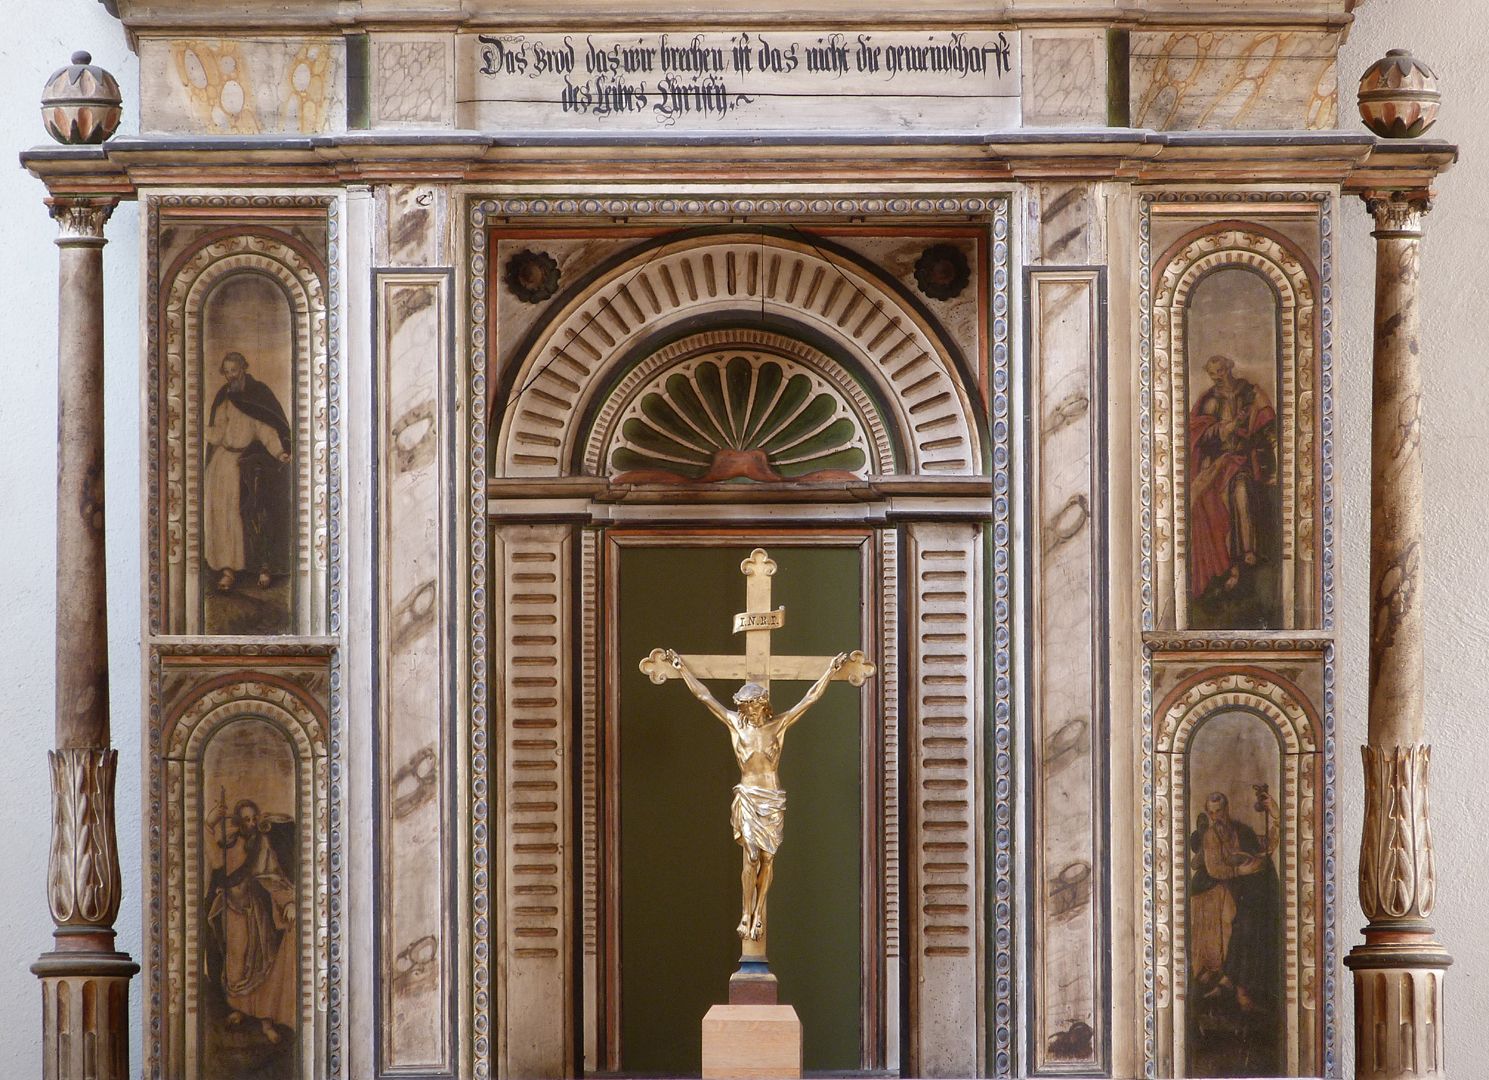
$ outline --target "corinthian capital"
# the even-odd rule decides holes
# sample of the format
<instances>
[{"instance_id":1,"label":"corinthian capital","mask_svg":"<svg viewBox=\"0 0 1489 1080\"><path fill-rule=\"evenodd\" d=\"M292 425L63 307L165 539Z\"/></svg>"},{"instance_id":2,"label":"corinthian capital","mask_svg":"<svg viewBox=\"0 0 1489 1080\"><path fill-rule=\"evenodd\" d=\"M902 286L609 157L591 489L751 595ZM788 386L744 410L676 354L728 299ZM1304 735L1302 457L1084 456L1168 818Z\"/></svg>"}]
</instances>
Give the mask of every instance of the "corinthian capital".
<instances>
[{"instance_id":1,"label":"corinthian capital","mask_svg":"<svg viewBox=\"0 0 1489 1080\"><path fill-rule=\"evenodd\" d=\"M1374 234L1377 238L1386 237L1420 237L1422 233L1422 219L1432 206L1432 192L1424 189L1404 190L1374 190L1365 192L1363 198L1376 223Z\"/></svg>"},{"instance_id":2,"label":"corinthian capital","mask_svg":"<svg viewBox=\"0 0 1489 1080\"><path fill-rule=\"evenodd\" d=\"M1435 902L1435 867L1429 816L1429 781L1430 747L1421 743L1407 746L1363 747L1366 788L1366 808L1359 873L1361 907L1369 920L1423 920L1430 916Z\"/></svg>"},{"instance_id":3,"label":"corinthian capital","mask_svg":"<svg viewBox=\"0 0 1489 1080\"><path fill-rule=\"evenodd\" d=\"M121 881L114 822L114 799L117 752L110 749L78 748L50 751L53 821L48 873L48 902L56 926L112 927L120 905Z\"/></svg>"},{"instance_id":4,"label":"corinthian capital","mask_svg":"<svg viewBox=\"0 0 1489 1080\"><path fill-rule=\"evenodd\" d=\"M50 215L58 223L59 231L56 241L59 245L101 245L105 242L104 227L117 203L114 198L78 197L54 197L46 200Z\"/></svg>"}]
</instances>

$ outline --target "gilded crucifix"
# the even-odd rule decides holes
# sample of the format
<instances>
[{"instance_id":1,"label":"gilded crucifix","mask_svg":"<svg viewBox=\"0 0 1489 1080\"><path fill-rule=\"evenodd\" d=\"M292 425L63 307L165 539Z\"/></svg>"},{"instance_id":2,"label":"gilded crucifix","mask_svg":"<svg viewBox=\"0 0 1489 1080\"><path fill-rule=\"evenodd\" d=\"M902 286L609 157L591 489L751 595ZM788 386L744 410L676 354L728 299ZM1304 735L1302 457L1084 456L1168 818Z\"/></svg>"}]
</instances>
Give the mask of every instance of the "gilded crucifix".
<instances>
[{"instance_id":1,"label":"gilded crucifix","mask_svg":"<svg viewBox=\"0 0 1489 1080\"><path fill-rule=\"evenodd\" d=\"M771 654L770 633L784 625L785 607L771 609L771 580L778 567L764 549L756 548L740 565L746 580L746 611L734 616L734 632L745 634L745 654L683 656L670 649L654 649L639 665L655 684L678 677L718 720L728 727L742 779L735 787L730 817L734 837L743 849L742 882L742 916L737 929L747 958L765 957L766 897L773 875L773 860L781 842L786 798L777 775L785 734L823 694L830 682L842 680L859 687L876 669L859 650L828 656L781 656ZM796 705L778 714L770 706L771 679L815 681ZM744 684L732 698L736 709L725 708L703 684L702 679L742 680Z\"/></svg>"}]
</instances>

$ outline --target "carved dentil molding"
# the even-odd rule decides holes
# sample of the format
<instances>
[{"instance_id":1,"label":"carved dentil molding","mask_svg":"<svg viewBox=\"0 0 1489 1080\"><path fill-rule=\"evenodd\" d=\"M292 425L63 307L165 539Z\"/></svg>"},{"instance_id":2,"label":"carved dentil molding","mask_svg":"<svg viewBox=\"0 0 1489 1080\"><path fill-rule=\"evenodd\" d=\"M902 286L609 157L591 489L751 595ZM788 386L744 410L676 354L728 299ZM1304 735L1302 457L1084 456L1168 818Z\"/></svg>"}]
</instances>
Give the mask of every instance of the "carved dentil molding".
<instances>
[{"instance_id":1,"label":"carved dentil molding","mask_svg":"<svg viewBox=\"0 0 1489 1080\"><path fill-rule=\"evenodd\" d=\"M54 922L58 926L111 927L120 908L121 882L114 819L114 798L117 752L111 749L77 748L49 752L53 809L53 823L48 872L48 902Z\"/></svg>"},{"instance_id":2,"label":"carved dentil molding","mask_svg":"<svg viewBox=\"0 0 1489 1080\"><path fill-rule=\"evenodd\" d=\"M1359 876L1360 901L1363 912L1372 922L1379 920L1424 919L1431 915L1435 900L1435 867L1429 817L1429 782L1430 746L1420 743L1389 748L1362 746L1365 771L1366 803Z\"/></svg>"},{"instance_id":3,"label":"carved dentil molding","mask_svg":"<svg viewBox=\"0 0 1489 1080\"><path fill-rule=\"evenodd\" d=\"M114 199L52 198L47 200L50 215L58 224L59 230L56 242L60 244L101 245L104 241L104 227L118 202Z\"/></svg>"}]
</instances>

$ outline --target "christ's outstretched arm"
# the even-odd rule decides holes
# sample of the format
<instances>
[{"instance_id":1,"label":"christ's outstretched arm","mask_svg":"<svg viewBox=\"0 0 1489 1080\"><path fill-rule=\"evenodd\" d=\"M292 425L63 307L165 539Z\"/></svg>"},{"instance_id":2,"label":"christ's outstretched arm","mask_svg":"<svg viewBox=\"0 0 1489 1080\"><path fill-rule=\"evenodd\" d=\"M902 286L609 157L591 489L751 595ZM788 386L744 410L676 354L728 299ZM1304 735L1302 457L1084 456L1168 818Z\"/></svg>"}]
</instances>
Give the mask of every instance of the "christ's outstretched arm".
<instances>
[{"instance_id":1,"label":"christ's outstretched arm","mask_svg":"<svg viewBox=\"0 0 1489 1080\"><path fill-rule=\"evenodd\" d=\"M797 722L804 713L822 697L833 677L843 666L847 659L847 653L840 653L833 658L824 674L817 680L797 704L777 716L776 725L779 731L784 732Z\"/></svg>"},{"instance_id":2,"label":"christ's outstretched arm","mask_svg":"<svg viewBox=\"0 0 1489 1080\"><path fill-rule=\"evenodd\" d=\"M731 723L729 712L713 696L710 692L693 674L687 667L681 656L671 649L665 651L666 658L679 673L685 684L698 700L719 720L727 725Z\"/></svg>"}]
</instances>

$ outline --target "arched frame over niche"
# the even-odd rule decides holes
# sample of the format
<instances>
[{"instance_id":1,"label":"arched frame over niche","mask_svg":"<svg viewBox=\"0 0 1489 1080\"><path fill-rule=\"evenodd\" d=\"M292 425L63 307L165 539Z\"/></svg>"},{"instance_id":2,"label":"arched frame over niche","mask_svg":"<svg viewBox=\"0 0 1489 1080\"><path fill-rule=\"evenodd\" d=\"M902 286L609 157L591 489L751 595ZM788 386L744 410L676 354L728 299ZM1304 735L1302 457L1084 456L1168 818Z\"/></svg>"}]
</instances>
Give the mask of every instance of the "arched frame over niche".
<instances>
[{"instance_id":1,"label":"arched frame over niche","mask_svg":"<svg viewBox=\"0 0 1489 1080\"><path fill-rule=\"evenodd\" d=\"M327 630L330 501L329 334L324 261L290 233L268 228L233 228L197 239L161 276L160 301L162 426L161 485L164 493L160 540L166 571L159 611L151 618L162 633L195 634L207 632L202 620L205 432L211 402L205 399L205 309L215 291L243 275L256 275L273 282L282 293L292 325L292 402L282 402L291 426L293 450L293 633L320 634Z\"/></svg>"},{"instance_id":2,"label":"arched frame over niche","mask_svg":"<svg viewBox=\"0 0 1489 1080\"><path fill-rule=\"evenodd\" d=\"M1321 1014L1326 1006L1326 937L1333 929L1325 922L1328 875L1326 864L1323 725L1313 704L1289 679L1261 667L1232 664L1205 669L1184 680L1168 694L1154 713L1152 822L1155 866L1155 901L1153 915L1156 1064L1159 1075L1186 1076L1189 957L1188 933L1189 831L1195 793L1190 791L1191 750L1202 727L1219 717L1238 714L1250 716L1277 740L1282 791L1274 793L1282 818L1280 841L1275 856L1282 892L1285 1075L1315 1075L1323 1071L1327 1030L1333 1025Z\"/></svg>"},{"instance_id":3,"label":"arched frame over niche","mask_svg":"<svg viewBox=\"0 0 1489 1080\"><path fill-rule=\"evenodd\" d=\"M1209 275L1224 269L1240 269L1257 275L1269 285L1276 300L1279 372L1273 405L1278 417L1278 477L1281 490L1280 548L1282 565L1280 624L1270 629L1312 628L1320 624L1322 588L1318 555L1322 511L1318 482L1320 463L1318 394L1322 324L1317 270L1297 245L1277 230L1255 222L1229 220L1203 225L1184 236L1158 259L1153 279L1151 390L1152 446L1164 449L1153 456L1152 494L1157 626L1187 629L1190 549L1188 456L1190 399L1187 315L1193 294Z\"/></svg>"},{"instance_id":4,"label":"arched frame over niche","mask_svg":"<svg viewBox=\"0 0 1489 1080\"><path fill-rule=\"evenodd\" d=\"M153 856L151 905L164 909L153 947L163 954L164 987L152 987L152 1013L160 1031L156 1064L171 1075L207 1078L214 1074L202 1025L209 1023L209 1010L202 999L210 865L202 838L206 817L220 796L203 788L204 762L214 742L246 723L270 732L293 763L293 771L280 781L293 790L294 870L295 911L285 948L294 948L298 1020L297 1073L314 1075L325 1043L330 1009L329 933L331 861L326 837L331 795L327 716L324 705L296 683L266 672L249 671L213 678L187 693L166 720L152 768L152 789L162 800L163 841ZM285 807L265 805L260 810L284 814Z\"/></svg>"},{"instance_id":5,"label":"arched frame over niche","mask_svg":"<svg viewBox=\"0 0 1489 1080\"><path fill-rule=\"evenodd\" d=\"M645 247L590 278L533 337L493 405L501 420L491 456L492 475L509 478L567 475L579 459L575 418L594 411L597 395L609 389L597 372L612 380L626 366L653 354L658 344L692 330L742 322L757 314L819 339L839 357L847 358L873 398L884 403L904 441L908 458L903 471L913 475L982 475L987 471L976 389L926 316L903 291L823 244L764 232L689 235Z\"/></svg>"},{"instance_id":6,"label":"arched frame over niche","mask_svg":"<svg viewBox=\"0 0 1489 1080\"><path fill-rule=\"evenodd\" d=\"M472 870L473 1075L566 1075L591 1061L595 1021L582 988L595 968L587 949L597 914L584 882L603 853L586 835L582 790L591 790L600 695L602 613L589 601L599 588L604 531L576 524L624 521L626 509L595 498L607 482L582 467L606 398L631 369L684 337L752 326L809 343L851 375L906 451L891 477L959 489L960 510L933 522L908 515L877 534L878 565L891 571L885 595L886 632L879 643L881 714L906 732L885 749L907 780L905 805L887 804L907 831L904 956L906 1004L908 1060L889 1064L928 1074L968 1074L1012 1065L1011 684L1012 642L1008 596L1011 539L1008 318L1009 199L818 199L793 214L872 213L980 220L991 241L986 393L939 340L932 317L895 282L873 279L858 262L803 239L725 227L679 233L620 259L563 295L499 377L488 368L498 268L488 264L488 227L556 214L709 215L748 204L752 214L782 214L787 200L507 199L472 202L468 219L471 288L469 400L476 404L465 433L472 470L470 531ZM820 522L846 505L825 486L821 505L796 500L775 522ZM742 506L689 500L692 521L740 522ZM956 865L918 844L933 834L944 843L963 842L971 857ZM651 490L629 520L667 521L667 499ZM520 839L540 831L556 841L541 854ZM567 520L541 513L566 491ZM540 904L531 887L556 886ZM936 798L953 785L968 798ZM489 445L490 477L480 464Z\"/></svg>"}]
</instances>

